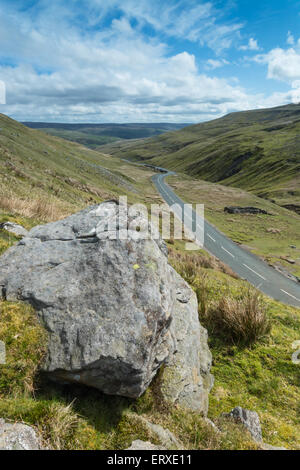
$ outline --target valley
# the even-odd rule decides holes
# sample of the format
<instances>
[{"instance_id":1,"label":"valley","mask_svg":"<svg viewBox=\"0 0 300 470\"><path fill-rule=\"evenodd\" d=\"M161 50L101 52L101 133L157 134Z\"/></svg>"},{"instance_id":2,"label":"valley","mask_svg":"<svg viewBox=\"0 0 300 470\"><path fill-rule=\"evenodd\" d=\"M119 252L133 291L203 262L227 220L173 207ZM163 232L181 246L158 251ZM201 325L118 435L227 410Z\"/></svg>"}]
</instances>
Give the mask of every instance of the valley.
<instances>
[{"instance_id":1,"label":"valley","mask_svg":"<svg viewBox=\"0 0 300 470\"><path fill-rule=\"evenodd\" d=\"M299 433L297 413L298 399L298 365L291 362L292 345L299 337L299 310L263 296L260 301L272 326L271 332L260 337L249 348L239 341L233 342L215 329L208 319L208 313L218 311L223 300L231 305L242 306L249 293L249 284L236 276L230 268L203 250L188 253L184 251L184 242L171 239L167 241L170 263L197 294L200 321L208 329L210 346L214 359L212 371L215 377L215 385L210 394L210 405L208 415L222 430L221 434L215 433L198 414L180 408L164 409L160 396L158 382L154 381L142 397L136 400L104 395L100 392L79 387L62 387L40 381L37 392L31 393L36 374L36 368L45 348L44 337L35 323L32 311L24 303L1 301L0 340L10 343L8 367L4 369L0 382L0 414L6 419L23 421L37 428L48 446L55 449L124 449L136 438L156 440L141 424L140 415L152 422L168 427L180 439L186 449L253 449L258 448L238 426L222 421L220 414L240 404L258 412L261 420L264 440L272 445L299 448ZM0 153L0 222L9 221L23 225L26 229L63 218L90 205L126 194L130 203L141 202L147 204L164 202L151 179L158 175L152 168L131 164L107 153L99 153L80 145L27 128L5 116L1 116ZM245 248L273 263L279 262L297 275L298 264L286 266L279 253L297 258L295 248L289 248L290 244L298 245L298 215L244 190L197 179L181 171L166 179L168 185L186 202L205 203L207 220ZM260 207L273 215L225 214L224 207L232 205ZM8 248L19 241L19 237L0 228L0 253L5 253ZM11 369L11 363L26 364L25 368ZM279 232L265 232L269 226ZM122 159L128 156L122 150Z\"/></svg>"},{"instance_id":2,"label":"valley","mask_svg":"<svg viewBox=\"0 0 300 470\"><path fill-rule=\"evenodd\" d=\"M149 163L187 174L192 177L232 187L241 188L263 199L270 200L281 206L291 205L298 206L300 202L300 165L299 142L300 120L300 105L293 104L276 108L239 112L233 113L219 119L187 127L179 131L168 133L158 137L134 142L117 143L102 147L102 151L116 156Z\"/></svg>"}]
</instances>

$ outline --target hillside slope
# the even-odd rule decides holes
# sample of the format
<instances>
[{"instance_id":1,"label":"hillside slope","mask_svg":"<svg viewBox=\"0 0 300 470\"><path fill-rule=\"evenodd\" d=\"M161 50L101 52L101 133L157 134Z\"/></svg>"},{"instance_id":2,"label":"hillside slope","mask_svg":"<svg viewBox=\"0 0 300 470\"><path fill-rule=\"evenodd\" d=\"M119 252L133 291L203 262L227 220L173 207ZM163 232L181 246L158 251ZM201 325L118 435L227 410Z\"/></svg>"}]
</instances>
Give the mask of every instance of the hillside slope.
<instances>
[{"instance_id":1,"label":"hillside slope","mask_svg":"<svg viewBox=\"0 0 300 470\"><path fill-rule=\"evenodd\" d=\"M293 204L300 205L300 104L267 109L234 113L216 120L188 127L181 130L143 141L111 144L102 150L117 156L138 160L145 160L207 180L245 189L265 198L271 198L281 205Z\"/></svg>"},{"instance_id":2,"label":"hillside slope","mask_svg":"<svg viewBox=\"0 0 300 470\"><path fill-rule=\"evenodd\" d=\"M55 220L91 204L122 195L128 195L129 202L142 201L148 195L147 191L156 194L150 182L149 172L142 169L135 170L132 166L79 145L59 138L50 136L42 132L28 128L4 115L0 115L0 212L14 213L44 221Z\"/></svg>"}]
</instances>

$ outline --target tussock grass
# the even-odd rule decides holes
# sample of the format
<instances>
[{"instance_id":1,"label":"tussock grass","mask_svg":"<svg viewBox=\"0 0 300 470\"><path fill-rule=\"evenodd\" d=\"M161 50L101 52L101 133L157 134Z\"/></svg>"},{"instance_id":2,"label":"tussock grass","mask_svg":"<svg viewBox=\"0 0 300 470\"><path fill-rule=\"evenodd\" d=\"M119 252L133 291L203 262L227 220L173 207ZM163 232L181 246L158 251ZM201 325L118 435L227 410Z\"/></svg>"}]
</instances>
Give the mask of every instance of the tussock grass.
<instances>
[{"instance_id":1,"label":"tussock grass","mask_svg":"<svg viewBox=\"0 0 300 470\"><path fill-rule=\"evenodd\" d=\"M9 212L13 214L17 214L26 217L38 219L45 222L49 222L58 220L70 214L70 212L63 209L58 206L57 202L52 202L44 198L32 199L22 199L11 194L9 195L0 195L0 207L4 210Z\"/></svg>"},{"instance_id":2,"label":"tussock grass","mask_svg":"<svg viewBox=\"0 0 300 470\"><path fill-rule=\"evenodd\" d=\"M69 447L69 443L75 436L80 422L80 418L73 409L73 403L66 404L62 403L51 403L48 410L39 426L40 433L43 435L43 439L47 447L57 450L63 449Z\"/></svg>"},{"instance_id":3,"label":"tussock grass","mask_svg":"<svg viewBox=\"0 0 300 470\"><path fill-rule=\"evenodd\" d=\"M231 268L220 261L216 258L207 254L207 253L203 251L193 254L181 251L177 251L171 246L169 249L170 254L169 258L173 266L181 275L188 283L193 284L199 273L200 268L213 269L217 270L234 278L234 279L238 279L238 277L231 269ZM171 243L169 244L174 245L174 240L171 240Z\"/></svg>"},{"instance_id":4,"label":"tussock grass","mask_svg":"<svg viewBox=\"0 0 300 470\"><path fill-rule=\"evenodd\" d=\"M194 289L197 296L200 320L208 329L210 333L217 334L223 338L227 343L241 343L249 345L261 339L270 333L271 329L271 324L270 319L266 313L267 305L258 291L248 286L244 286L239 293L239 295L233 295L228 288L219 299L210 299L209 293L208 278L207 270L214 270L227 274L231 272L230 268L227 269L225 265L214 258L200 253L195 254L178 252L171 250L170 255L171 262L175 268L180 274ZM232 274L233 279L237 279L236 275Z\"/></svg>"},{"instance_id":5,"label":"tussock grass","mask_svg":"<svg viewBox=\"0 0 300 470\"><path fill-rule=\"evenodd\" d=\"M202 317L205 319L205 323L209 326L209 330L214 333L226 338L229 342L250 345L270 334L271 328L271 322L266 312L267 306L258 291L250 288L243 290L239 299L231 296L222 297L219 302L216 308L208 309Z\"/></svg>"}]
</instances>

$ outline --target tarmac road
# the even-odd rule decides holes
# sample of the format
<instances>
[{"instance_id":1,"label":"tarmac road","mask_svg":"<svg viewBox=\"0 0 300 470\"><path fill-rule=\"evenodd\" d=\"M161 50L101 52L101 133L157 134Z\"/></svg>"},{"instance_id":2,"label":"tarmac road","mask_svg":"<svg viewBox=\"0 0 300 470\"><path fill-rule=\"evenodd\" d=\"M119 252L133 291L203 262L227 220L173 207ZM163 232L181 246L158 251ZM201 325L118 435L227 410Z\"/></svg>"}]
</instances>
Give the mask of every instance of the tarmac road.
<instances>
[{"instance_id":1,"label":"tarmac road","mask_svg":"<svg viewBox=\"0 0 300 470\"><path fill-rule=\"evenodd\" d=\"M204 243L203 248L229 266L237 275L246 280L262 292L272 298L287 304L300 308L300 283L289 279L268 265L258 257L242 248L206 221L202 224L198 223L199 228L204 225ZM163 168L155 167L159 172L152 177L153 182L164 200L170 206L176 203L181 207L177 215L183 220L183 209L184 203L168 185L165 181L165 177L176 174ZM192 210L189 218L185 218L184 222L188 229L191 231L196 220L196 212Z\"/></svg>"}]
</instances>

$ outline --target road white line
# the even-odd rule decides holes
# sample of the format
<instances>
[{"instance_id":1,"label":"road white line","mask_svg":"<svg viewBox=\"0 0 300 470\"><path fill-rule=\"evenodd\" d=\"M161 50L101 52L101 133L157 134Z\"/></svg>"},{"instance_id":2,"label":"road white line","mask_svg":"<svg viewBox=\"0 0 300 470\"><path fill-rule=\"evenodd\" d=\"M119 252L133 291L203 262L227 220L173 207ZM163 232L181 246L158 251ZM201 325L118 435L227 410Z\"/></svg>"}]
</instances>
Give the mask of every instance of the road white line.
<instances>
[{"instance_id":1,"label":"road white line","mask_svg":"<svg viewBox=\"0 0 300 470\"><path fill-rule=\"evenodd\" d=\"M251 271L261 278L266 281L266 279L261 275L255 271L250 267L247 265L243 263L244 266Z\"/></svg>"},{"instance_id":2,"label":"road white line","mask_svg":"<svg viewBox=\"0 0 300 470\"><path fill-rule=\"evenodd\" d=\"M222 246L220 247L232 257L235 258L235 256L230 252Z\"/></svg>"},{"instance_id":3,"label":"road white line","mask_svg":"<svg viewBox=\"0 0 300 470\"><path fill-rule=\"evenodd\" d=\"M216 240L209 234L206 235L214 242L216 242Z\"/></svg>"},{"instance_id":4,"label":"road white line","mask_svg":"<svg viewBox=\"0 0 300 470\"><path fill-rule=\"evenodd\" d=\"M280 289L280 290L292 298L300 302L300 299L299 299L291 294L282 289Z\"/></svg>"}]
</instances>

